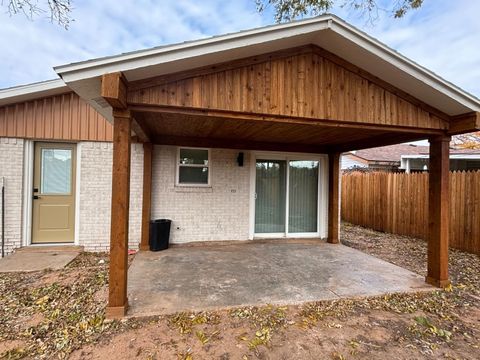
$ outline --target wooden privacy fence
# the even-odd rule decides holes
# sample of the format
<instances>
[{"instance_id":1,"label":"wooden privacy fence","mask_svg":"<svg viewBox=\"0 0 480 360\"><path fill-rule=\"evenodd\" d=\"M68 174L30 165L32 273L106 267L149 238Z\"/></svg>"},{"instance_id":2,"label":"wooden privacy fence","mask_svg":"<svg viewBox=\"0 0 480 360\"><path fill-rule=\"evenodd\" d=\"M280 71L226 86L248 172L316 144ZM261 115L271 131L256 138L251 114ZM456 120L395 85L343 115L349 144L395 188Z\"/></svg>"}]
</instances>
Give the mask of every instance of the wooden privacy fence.
<instances>
[{"instance_id":1,"label":"wooden privacy fence","mask_svg":"<svg viewBox=\"0 0 480 360\"><path fill-rule=\"evenodd\" d=\"M428 173L398 173L378 172L366 173L354 172L342 175L341 210L342 219L348 222L380 231L426 239L428 230ZM480 254L480 171L456 171L450 173L450 246L473 253Z\"/></svg>"}]
</instances>

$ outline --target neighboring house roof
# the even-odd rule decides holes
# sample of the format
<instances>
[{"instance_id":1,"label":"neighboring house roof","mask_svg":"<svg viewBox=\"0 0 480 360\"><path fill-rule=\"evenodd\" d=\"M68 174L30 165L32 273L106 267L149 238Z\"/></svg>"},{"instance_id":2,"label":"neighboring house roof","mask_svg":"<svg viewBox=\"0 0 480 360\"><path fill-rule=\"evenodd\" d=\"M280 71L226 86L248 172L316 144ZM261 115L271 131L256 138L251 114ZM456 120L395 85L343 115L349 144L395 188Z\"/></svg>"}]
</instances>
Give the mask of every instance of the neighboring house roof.
<instances>
[{"instance_id":1,"label":"neighboring house roof","mask_svg":"<svg viewBox=\"0 0 480 360\"><path fill-rule=\"evenodd\" d=\"M361 167L363 168L368 167L368 161L359 157L352 153L344 153L346 154L342 154L341 161L341 168L344 170L348 169Z\"/></svg>"},{"instance_id":2,"label":"neighboring house roof","mask_svg":"<svg viewBox=\"0 0 480 360\"><path fill-rule=\"evenodd\" d=\"M411 144L399 144L395 145L360 150L355 152L344 154L346 155L355 157L355 159L362 159L372 163L400 162L401 158L424 158L429 156L429 146L422 146ZM459 135L453 137L450 150L450 157L455 158L459 158L477 155L480 155L480 136L475 133ZM472 148L459 148L467 138ZM462 139L457 138L462 137Z\"/></svg>"},{"instance_id":3,"label":"neighboring house roof","mask_svg":"<svg viewBox=\"0 0 480 360\"><path fill-rule=\"evenodd\" d=\"M428 154L429 148L428 146L421 146L410 144L399 144L395 145L373 148L356 151L354 155L370 162L400 162L402 155L417 155L422 153L422 151L426 151Z\"/></svg>"},{"instance_id":4,"label":"neighboring house roof","mask_svg":"<svg viewBox=\"0 0 480 360\"><path fill-rule=\"evenodd\" d=\"M0 89L0 106L8 104L37 99L43 97L61 94L70 90L62 79L54 79L45 81L12 87L4 89Z\"/></svg>"},{"instance_id":5,"label":"neighboring house roof","mask_svg":"<svg viewBox=\"0 0 480 360\"><path fill-rule=\"evenodd\" d=\"M100 97L101 76L106 73L123 72L128 82L181 71L304 45L313 44L331 52L362 69L402 90L429 105L451 116L480 110L480 100L402 55L361 31L333 15L323 15L314 18L275 25L189 42L159 47L59 66L54 69L70 87L105 116L111 119L111 110Z\"/></svg>"}]
</instances>

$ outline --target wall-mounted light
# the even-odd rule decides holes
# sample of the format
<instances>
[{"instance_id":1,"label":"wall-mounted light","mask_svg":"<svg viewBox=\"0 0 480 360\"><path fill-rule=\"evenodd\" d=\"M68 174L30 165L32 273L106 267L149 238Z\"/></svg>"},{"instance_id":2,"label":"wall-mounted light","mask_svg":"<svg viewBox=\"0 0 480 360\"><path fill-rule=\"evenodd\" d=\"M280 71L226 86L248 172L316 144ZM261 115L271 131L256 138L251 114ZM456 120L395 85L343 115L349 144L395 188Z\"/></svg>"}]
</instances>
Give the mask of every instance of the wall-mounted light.
<instances>
[{"instance_id":1,"label":"wall-mounted light","mask_svg":"<svg viewBox=\"0 0 480 360\"><path fill-rule=\"evenodd\" d=\"M244 153L242 152L240 152L237 157L237 162L239 167L243 167L244 163Z\"/></svg>"}]
</instances>

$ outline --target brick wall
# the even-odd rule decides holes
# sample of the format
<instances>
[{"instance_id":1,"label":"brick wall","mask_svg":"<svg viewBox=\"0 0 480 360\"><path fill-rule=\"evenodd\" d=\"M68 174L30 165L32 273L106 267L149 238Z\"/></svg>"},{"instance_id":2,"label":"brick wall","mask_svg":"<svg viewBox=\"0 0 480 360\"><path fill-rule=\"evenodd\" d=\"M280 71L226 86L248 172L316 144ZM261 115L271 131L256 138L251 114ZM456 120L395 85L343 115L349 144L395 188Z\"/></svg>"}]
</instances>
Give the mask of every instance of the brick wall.
<instances>
[{"instance_id":1,"label":"brick wall","mask_svg":"<svg viewBox=\"0 0 480 360\"><path fill-rule=\"evenodd\" d=\"M236 161L239 150L211 149L211 188L175 187L176 165L176 147L170 146L155 146L153 154L152 207L152 218L168 218L173 220L171 234L171 243L182 243L196 241L221 240L247 240L249 235L249 190L250 185L249 156L246 152L244 167L239 167Z\"/></svg>"},{"instance_id":2,"label":"brick wall","mask_svg":"<svg viewBox=\"0 0 480 360\"><path fill-rule=\"evenodd\" d=\"M108 251L110 240L111 187L112 179L112 153L113 147L112 143L102 142L82 142L80 146L80 166L81 170L80 181L80 206L79 233L79 244L89 251ZM143 174L143 148L141 144L132 144L131 157L131 180L129 242L129 248L137 249L141 234L141 217Z\"/></svg>"},{"instance_id":3,"label":"brick wall","mask_svg":"<svg viewBox=\"0 0 480 360\"><path fill-rule=\"evenodd\" d=\"M24 143L23 139L5 138L0 138L0 185L3 177L5 181L5 253L10 254L16 248L21 247L22 241L22 207L23 177ZM2 225L0 220L0 235Z\"/></svg>"}]
</instances>

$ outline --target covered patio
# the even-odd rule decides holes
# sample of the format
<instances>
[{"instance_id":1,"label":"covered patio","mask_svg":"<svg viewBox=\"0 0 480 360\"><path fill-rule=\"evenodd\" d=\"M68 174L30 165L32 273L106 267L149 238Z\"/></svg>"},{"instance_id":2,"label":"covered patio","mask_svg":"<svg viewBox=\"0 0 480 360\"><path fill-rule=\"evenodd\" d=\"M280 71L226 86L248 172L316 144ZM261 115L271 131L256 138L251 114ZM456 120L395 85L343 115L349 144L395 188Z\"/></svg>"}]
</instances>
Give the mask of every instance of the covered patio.
<instances>
[{"instance_id":1,"label":"covered patio","mask_svg":"<svg viewBox=\"0 0 480 360\"><path fill-rule=\"evenodd\" d=\"M234 293L224 292L218 304L248 303L262 298L265 302L315 299L409 288L421 288L418 279L408 272L357 253L350 259L353 250L339 245L340 200L340 157L342 152L424 139L430 141L428 270L427 283L440 287L448 285L449 149L450 135L480 129L479 102L471 96L337 18L327 15L316 18L202 40L60 67L57 71L68 85L114 122L109 299L107 317L122 317L128 310L127 294L130 175L130 148L133 141L142 142L144 147L142 230L141 250L148 250L152 192L152 149L154 145L166 145L292 153L324 154L328 159L326 168L325 229L318 234L330 244L301 245L272 243L261 245L237 245L220 249L174 249L158 255L141 253L131 269L132 312L148 296L141 284L157 284L158 303L168 309L178 295L175 291L189 282L199 298L210 290L199 282L196 271L182 269L182 253L196 258L189 265L195 267L216 252L223 255L211 263L217 268L218 284L211 284L213 294L230 278L239 280L258 266L264 271L270 271L268 277L250 273L262 279L281 277L283 293L277 297L268 293L268 280L263 288L249 289L241 286L250 296L234 298ZM238 274L227 273L233 270L221 257L236 257L228 248L240 252L261 251L242 264ZM169 274L156 273L157 264L170 263L182 278L176 286ZM288 291L297 280L303 285L297 291ZM213 306L214 299L207 296L205 306ZM294 265L300 258L306 263L301 268ZM190 303L180 303L184 307L191 307ZM280 270L282 262L289 265Z\"/></svg>"},{"instance_id":2,"label":"covered patio","mask_svg":"<svg viewBox=\"0 0 480 360\"><path fill-rule=\"evenodd\" d=\"M334 245L320 240L290 240L274 239L266 241L254 241L246 244L176 247L160 252L141 252L137 254L129 269L128 297L129 301L129 316L144 316L175 313L181 311L197 311L250 305L259 306L267 304L288 305L306 302L366 296L376 296L388 293L428 291L435 288L427 284L420 275L343 245Z\"/></svg>"}]
</instances>

